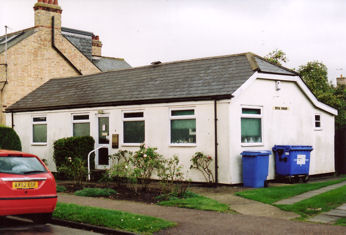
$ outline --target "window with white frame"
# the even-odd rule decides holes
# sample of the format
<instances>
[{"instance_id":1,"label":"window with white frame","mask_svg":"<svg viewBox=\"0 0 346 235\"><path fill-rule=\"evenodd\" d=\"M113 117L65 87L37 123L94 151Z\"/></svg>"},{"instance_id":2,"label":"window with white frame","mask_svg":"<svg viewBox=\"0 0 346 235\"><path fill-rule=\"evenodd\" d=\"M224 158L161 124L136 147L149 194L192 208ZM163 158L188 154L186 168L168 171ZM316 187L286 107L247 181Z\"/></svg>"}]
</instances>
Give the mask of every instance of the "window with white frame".
<instances>
[{"instance_id":1,"label":"window with white frame","mask_svg":"<svg viewBox=\"0 0 346 235\"><path fill-rule=\"evenodd\" d=\"M195 110L193 109L182 109L184 110L178 109L180 110L171 110L170 113L170 122L171 144L195 144L196 142L196 123Z\"/></svg>"},{"instance_id":2,"label":"window with white frame","mask_svg":"<svg viewBox=\"0 0 346 235\"><path fill-rule=\"evenodd\" d=\"M315 114L314 117L314 125L315 129L321 129L322 128L321 123L321 115L319 114Z\"/></svg>"},{"instance_id":3,"label":"window with white frame","mask_svg":"<svg viewBox=\"0 0 346 235\"><path fill-rule=\"evenodd\" d=\"M90 126L89 115L87 114L81 114L79 115L73 115L73 136L90 136Z\"/></svg>"},{"instance_id":4,"label":"window with white frame","mask_svg":"<svg viewBox=\"0 0 346 235\"><path fill-rule=\"evenodd\" d=\"M124 112L123 115L123 143L126 144L139 144L144 143L145 139L145 129L144 112L138 112L134 111L132 112Z\"/></svg>"},{"instance_id":5,"label":"window with white frame","mask_svg":"<svg viewBox=\"0 0 346 235\"><path fill-rule=\"evenodd\" d=\"M33 117L32 122L33 126L32 131L33 129L32 136L32 142L37 144L42 143L47 143L47 126L46 117Z\"/></svg>"},{"instance_id":6,"label":"window with white frame","mask_svg":"<svg viewBox=\"0 0 346 235\"><path fill-rule=\"evenodd\" d=\"M241 143L262 143L262 109L260 108L246 107L242 107L241 120Z\"/></svg>"}]
</instances>

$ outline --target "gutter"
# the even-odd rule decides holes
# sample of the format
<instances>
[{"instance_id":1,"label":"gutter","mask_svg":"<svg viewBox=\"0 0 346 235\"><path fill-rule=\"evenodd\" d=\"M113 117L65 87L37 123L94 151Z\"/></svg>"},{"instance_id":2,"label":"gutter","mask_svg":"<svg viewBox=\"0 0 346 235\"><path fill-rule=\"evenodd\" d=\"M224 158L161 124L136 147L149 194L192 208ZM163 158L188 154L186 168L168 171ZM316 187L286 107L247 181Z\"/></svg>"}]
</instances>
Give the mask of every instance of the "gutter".
<instances>
[{"instance_id":1,"label":"gutter","mask_svg":"<svg viewBox=\"0 0 346 235\"><path fill-rule=\"evenodd\" d=\"M55 42L55 19L53 15L52 18L52 22L51 26L52 30L52 41L51 39L52 43L52 48L55 49L58 53L58 54L62 56L65 61L68 62L69 66L70 64L72 68L80 75L82 75L82 73L61 51L56 47Z\"/></svg>"},{"instance_id":2,"label":"gutter","mask_svg":"<svg viewBox=\"0 0 346 235\"><path fill-rule=\"evenodd\" d=\"M75 104L67 105L38 107L20 108L11 108L11 106L5 110L7 113L12 112L21 112L44 111L59 110L66 109L89 108L105 107L114 106L140 105L146 104L165 103L184 102L188 102L214 100L231 99L234 95L227 94L225 95L218 95L202 96L196 97L174 98L153 99L147 100L135 100L107 102L103 102L86 104Z\"/></svg>"}]
</instances>

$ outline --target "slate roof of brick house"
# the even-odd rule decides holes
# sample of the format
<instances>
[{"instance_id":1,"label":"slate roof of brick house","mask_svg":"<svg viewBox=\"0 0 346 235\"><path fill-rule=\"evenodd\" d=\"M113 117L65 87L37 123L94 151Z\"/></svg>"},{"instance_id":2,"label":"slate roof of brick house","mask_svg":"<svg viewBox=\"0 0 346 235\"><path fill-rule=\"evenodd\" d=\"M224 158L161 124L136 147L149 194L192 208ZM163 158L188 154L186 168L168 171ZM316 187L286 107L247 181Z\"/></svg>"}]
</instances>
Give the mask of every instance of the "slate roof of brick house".
<instances>
[{"instance_id":1,"label":"slate roof of brick house","mask_svg":"<svg viewBox=\"0 0 346 235\"><path fill-rule=\"evenodd\" d=\"M63 36L85 56L93 63L103 72L111 71L121 69L128 68L132 67L122 58L102 57L98 57L97 59L93 58L92 53L92 39L93 33L85 31L62 27L61 30ZM36 32L37 32L34 27L15 32L7 35L7 47L8 49L15 45L19 43L23 40L29 37ZM5 50L5 43L6 39L5 35L0 36L0 53L3 53Z\"/></svg>"},{"instance_id":2,"label":"slate roof of brick house","mask_svg":"<svg viewBox=\"0 0 346 235\"><path fill-rule=\"evenodd\" d=\"M235 91L253 74L257 71L268 73L275 73L293 76L297 75L296 73L283 67L279 67L271 64L260 57L251 53L245 53L243 54L231 55L165 63L96 74L76 77L53 79L50 80L8 108L6 112L13 112L47 110L73 108L91 107L112 106L134 104L169 102L182 101L205 100L227 98L231 98L231 94Z\"/></svg>"},{"instance_id":3,"label":"slate roof of brick house","mask_svg":"<svg viewBox=\"0 0 346 235\"><path fill-rule=\"evenodd\" d=\"M9 48L17 44L28 37L35 33L35 28L31 27L33 28L29 28L12 33L7 35L7 48ZM0 53L2 53L5 51L5 47L6 37L5 35L1 36L0 37Z\"/></svg>"}]
</instances>

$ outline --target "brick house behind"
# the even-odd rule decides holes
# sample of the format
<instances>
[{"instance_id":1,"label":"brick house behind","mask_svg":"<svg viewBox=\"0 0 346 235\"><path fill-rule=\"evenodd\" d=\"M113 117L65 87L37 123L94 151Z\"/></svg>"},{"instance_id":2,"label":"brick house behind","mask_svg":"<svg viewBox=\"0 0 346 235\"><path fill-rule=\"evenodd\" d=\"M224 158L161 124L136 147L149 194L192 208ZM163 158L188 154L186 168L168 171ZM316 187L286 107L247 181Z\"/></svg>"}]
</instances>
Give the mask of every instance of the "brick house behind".
<instances>
[{"instance_id":1,"label":"brick house behind","mask_svg":"<svg viewBox=\"0 0 346 235\"><path fill-rule=\"evenodd\" d=\"M101 56L101 50L102 44L99 40L99 37L90 32L61 27L61 16L62 10L57 0L39 0L34 6L35 20L34 27L29 28L6 35L0 36L0 125L5 123L4 109L29 93L47 81L52 78L57 78L91 74L130 67L128 63L123 59L106 57Z\"/></svg>"}]
</instances>

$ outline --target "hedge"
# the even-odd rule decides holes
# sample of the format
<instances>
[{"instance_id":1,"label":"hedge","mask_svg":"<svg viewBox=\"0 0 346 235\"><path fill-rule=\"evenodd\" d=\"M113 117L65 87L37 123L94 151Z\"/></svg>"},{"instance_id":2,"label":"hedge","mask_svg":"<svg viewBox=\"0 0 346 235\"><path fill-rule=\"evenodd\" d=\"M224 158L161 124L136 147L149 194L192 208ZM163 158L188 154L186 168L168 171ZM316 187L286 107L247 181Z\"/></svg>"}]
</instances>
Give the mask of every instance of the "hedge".
<instances>
[{"instance_id":1,"label":"hedge","mask_svg":"<svg viewBox=\"0 0 346 235\"><path fill-rule=\"evenodd\" d=\"M22 151L21 142L19 137L17 134L14 129L9 127L0 125L0 149L5 149Z\"/></svg>"},{"instance_id":2,"label":"hedge","mask_svg":"<svg viewBox=\"0 0 346 235\"><path fill-rule=\"evenodd\" d=\"M59 139L54 142L54 155L53 155L56 166L58 168L66 163L66 162L69 157L73 158L77 157L85 161L86 167L87 165L87 157L88 153L94 149L94 143L95 143L94 139L90 136L83 136L81 137L71 137ZM90 160L92 168L94 168L94 163L93 159Z\"/></svg>"}]
</instances>

